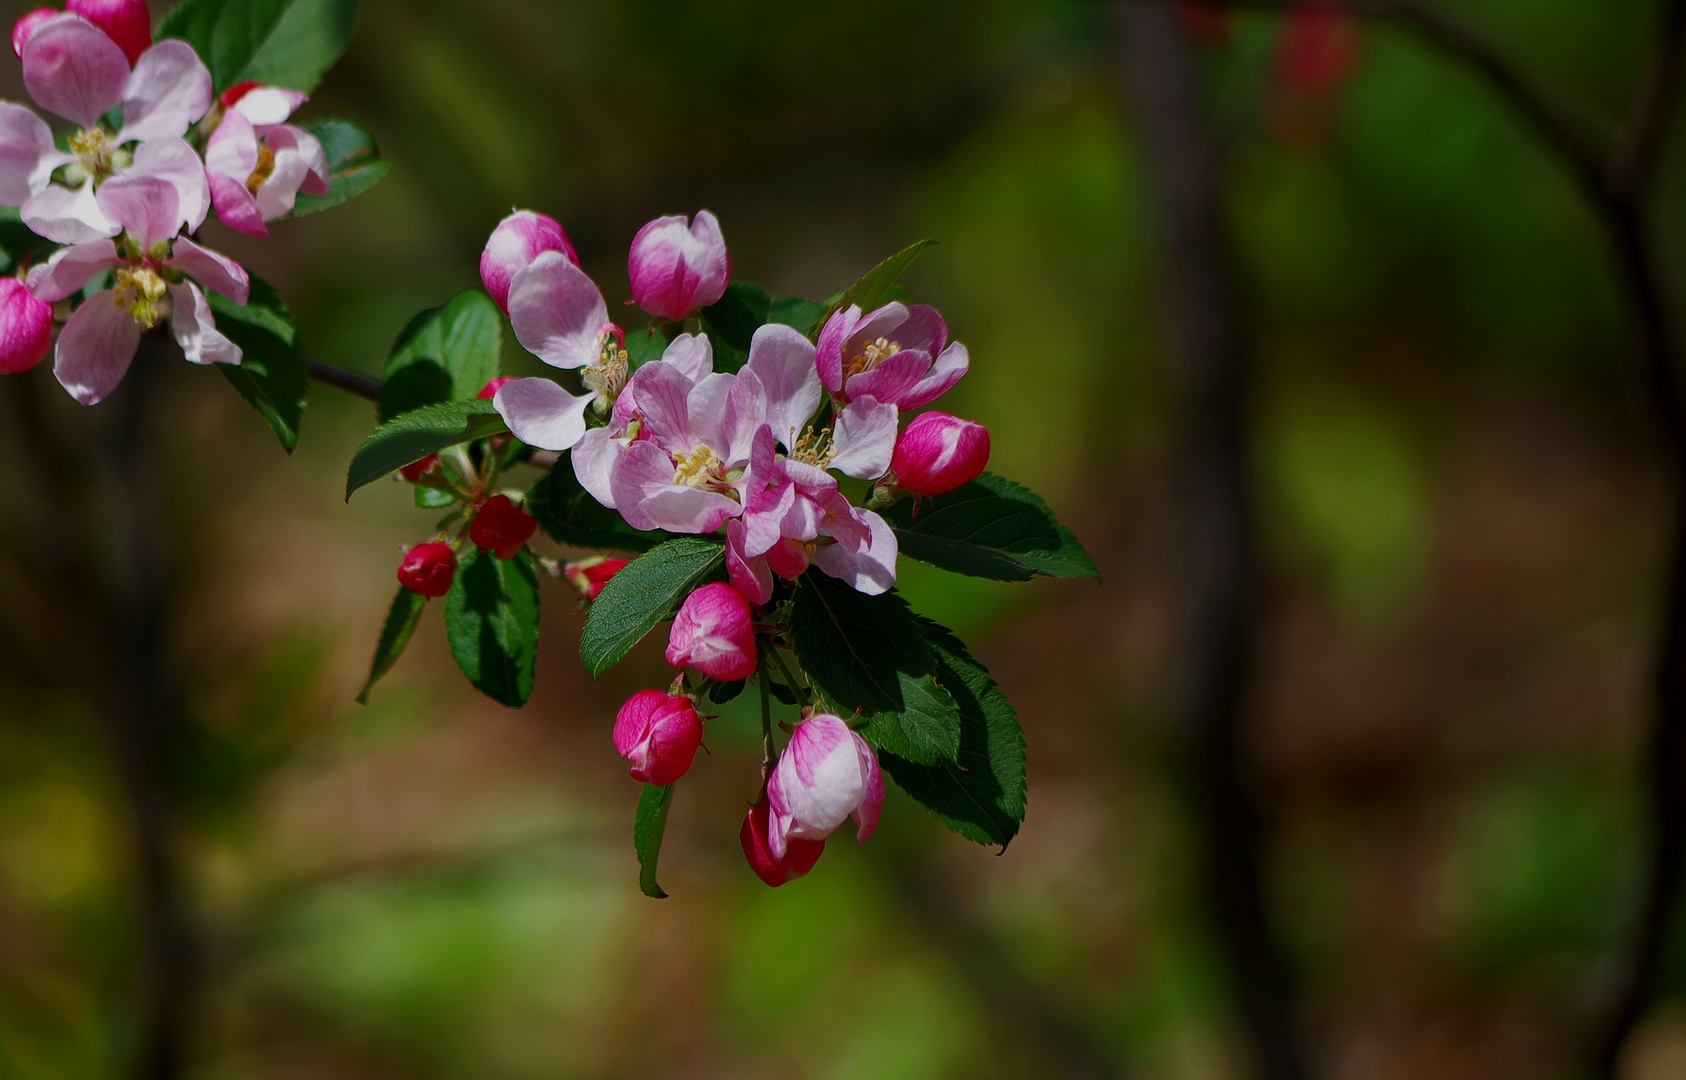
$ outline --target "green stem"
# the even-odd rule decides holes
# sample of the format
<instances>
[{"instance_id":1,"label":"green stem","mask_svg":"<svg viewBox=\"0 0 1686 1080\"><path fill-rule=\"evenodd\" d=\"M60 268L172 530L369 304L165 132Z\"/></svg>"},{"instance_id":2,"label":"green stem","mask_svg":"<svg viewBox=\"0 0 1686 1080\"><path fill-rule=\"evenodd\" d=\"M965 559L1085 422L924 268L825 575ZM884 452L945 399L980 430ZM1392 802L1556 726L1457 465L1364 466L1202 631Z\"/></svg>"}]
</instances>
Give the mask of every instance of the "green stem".
<instances>
[{"instance_id":1,"label":"green stem","mask_svg":"<svg viewBox=\"0 0 1686 1080\"><path fill-rule=\"evenodd\" d=\"M769 643L768 648L790 688L800 696L805 705L812 705L812 696L808 689L796 680L793 674L776 645Z\"/></svg>"},{"instance_id":2,"label":"green stem","mask_svg":"<svg viewBox=\"0 0 1686 1080\"><path fill-rule=\"evenodd\" d=\"M763 661L756 676L759 690L763 748L762 774L764 784L770 776L776 760L772 732L770 693L768 682L769 674L766 667L765 654L771 649L770 645L762 644Z\"/></svg>"}]
</instances>

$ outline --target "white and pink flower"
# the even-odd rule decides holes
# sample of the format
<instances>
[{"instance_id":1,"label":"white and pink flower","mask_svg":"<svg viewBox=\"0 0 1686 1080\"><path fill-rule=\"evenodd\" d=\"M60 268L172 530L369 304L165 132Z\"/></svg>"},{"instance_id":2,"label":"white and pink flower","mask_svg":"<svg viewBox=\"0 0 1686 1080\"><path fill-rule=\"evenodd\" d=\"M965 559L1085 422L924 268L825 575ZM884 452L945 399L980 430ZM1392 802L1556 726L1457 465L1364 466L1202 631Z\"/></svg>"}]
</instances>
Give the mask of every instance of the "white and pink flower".
<instances>
[{"instance_id":1,"label":"white and pink flower","mask_svg":"<svg viewBox=\"0 0 1686 1080\"><path fill-rule=\"evenodd\" d=\"M509 294L514 276L547 251L558 251L577 267L580 261L564 229L556 219L533 211L513 210L493 230L482 253L480 271L484 288L507 317L509 313Z\"/></svg>"},{"instance_id":2,"label":"white and pink flower","mask_svg":"<svg viewBox=\"0 0 1686 1080\"><path fill-rule=\"evenodd\" d=\"M684 215L661 217L646 224L635 236L629 252L628 269L634 303L649 314L677 322L720 300L730 280L731 261L716 217L703 209L689 225Z\"/></svg>"},{"instance_id":3,"label":"white and pink flower","mask_svg":"<svg viewBox=\"0 0 1686 1080\"><path fill-rule=\"evenodd\" d=\"M817 341L817 365L821 381L841 406L866 395L905 411L917 410L937 399L963 377L970 363L964 345L948 340L946 325L937 310L926 305L907 306L894 301L864 315L857 305L833 313L824 325Z\"/></svg>"},{"instance_id":4,"label":"white and pink flower","mask_svg":"<svg viewBox=\"0 0 1686 1080\"><path fill-rule=\"evenodd\" d=\"M812 715L797 725L767 784L769 807L767 847L774 859L784 860L792 840L824 840L850 819L857 824L857 839L865 842L876 828L885 794L881 769L871 747L838 716L823 713Z\"/></svg>"},{"instance_id":5,"label":"white and pink flower","mask_svg":"<svg viewBox=\"0 0 1686 1080\"><path fill-rule=\"evenodd\" d=\"M990 452L989 432L983 425L940 412L928 412L914 418L898 441L892 458L889 484L903 491L930 496L948 492L976 478L984 471Z\"/></svg>"},{"instance_id":6,"label":"white and pink flower","mask_svg":"<svg viewBox=\"0 0 1686 1080\"><path fill-rule=\"evenodd\" d=\"M617 752L629 762L629 775L637 781L665 786L677 781L689 770L704 733L701 719L690 698L653 689L636 692L618 712L612 738Z\"/></svg>"},{"instance_id":7,"label":"white and pink flower","mask_svg":"<svg viewBox=\"0 0 1686 1080\"><path fill-rule=\"evenodd\" d=\"M292 212L298 194L325 195L329 190L329 167L321 143L307 131L285 122L309 97L301 92L247 82L232 87L219 98L225 112L206 145L205 166L212 203L221 222L236 230L254 236L268 235L267 223Z\"/></svg>"},{"instance_id":8,"label":"white and pink flower","mask_svg":"<svg viewBox=\"0 0 1686 1080\"><path fill-rule=\"evenodd\" d=\"M667 662L677 668L692 668L720 682L746 679L756 671L758 662L752 615L748 602L731 585L716 582L702 585L687 596L674 620L666 653Z\"/></svg>"}]
</instances>

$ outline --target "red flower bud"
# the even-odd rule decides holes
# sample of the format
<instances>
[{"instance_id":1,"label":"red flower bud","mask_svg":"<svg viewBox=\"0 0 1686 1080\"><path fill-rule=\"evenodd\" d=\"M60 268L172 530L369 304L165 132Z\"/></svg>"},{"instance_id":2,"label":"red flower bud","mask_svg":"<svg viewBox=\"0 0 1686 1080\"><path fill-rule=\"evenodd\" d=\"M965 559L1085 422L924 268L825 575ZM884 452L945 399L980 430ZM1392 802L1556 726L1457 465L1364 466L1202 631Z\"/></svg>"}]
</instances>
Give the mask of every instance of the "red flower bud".
<instances>
[{"instance_id":1,"label":"red flower bud","mask_svg":"<svg viewBox=\"0 0 1686 1080\"><path fill-rule=\"evenodd\" d=\"M781 859L773 857L769 844L768 833L770 802L764 794L748 813L740 832L740 842L750 866L761 880L771 887L776 887L809 873L824 851L825 841L794 838L787 840L785 856Z\"/></svg>"},{"instance_id":2,"label":"red flower bud","mask_svg":"<svg viewBox=\"0 0 1686 1080\"><path fill-rule=\"evenodd\" d=\"M627 559L601 557L564 564L564 575L582 594L586 600L595 600L609 580L629 563Z\"/></svg>"},{"instance_id":3,"label":"red flower bud","mask_svg":"<svg viewBox=\"0 0 1686 1080\"><path fill-rule=\"evenodd\" d=\"M487 382L483 388L476 394L477 399L484 399L489 400L494 399L499 388L511 381L513 377L495 377Z\"/></svg>"},{"instance_id":4,"label":"red flower bud","mask_svg":"<svg viewBox=\"0 0 1686 1080\"><path fill-rule=\"evenodd\" d=\"M686 697L649 688L634 694L618 712L612 738L617 752L630 763L629 775L635 780L656 785L672 784L687 772L702 741L703 724L692 702Z\"/></svg>"},{"instance_id":5,"label":"red flower bud","mask_svg":"<svg viewBox=\"0 0 1686 1080\"><path fill-rule=\"evenodd\" d=\"M554 218L530 211L516 210L500 222L489 238L481 258L480 267L482 279L487 292L504 312L508 315L508 297L513 277L545 252L558 251L570 262L578 267L579 259L564 229Z\"/></svg>"},{"instance_id":6,"label":"red flower bud","mask_svg":"<svg viewBox=\"0 0 1686 1080\"><path fill-rule=\"evenodd\" d=\"M401 468L400 472L404 479L413 483L418 481L437 464L439 459L437 454L431 454L427 456Z\"/></svg>"},{"instance_id":7,"label":"red flower bud","mask_svg":"<svg viewBox=\"0 0 1686 1080\"><path fill-rule=\"evenodd\" d=\"M456 555L449 544L435 541L417 545L408 551L397 572L397 578L404 588L423 596L432 597L444 596L449 590L457 567Z\"/></svg>"},{"instance_id":8,"label":"red flower bud","mask_svg":"<svg viewBox=\"0 0 1686 1080\"><path fill-rule=\"evenodd\" d=\"M983 425L938 412L927 412L915 418L901 435L892 457L891 470L896 487L922 495L936 495L950 491L982 474L990 452L989 433Z\"/></svg>"},{"instance_id":9,"label":"red flower bud","mask_svg":"<svg viewBox=\"0 0 1686 1080\"><path fill-rule=\"evenodd\" d=\"M14 278L0 279L0 372L19 373L28 370L45 358L49 349L52 326L52 306L35 297L22 282Z\"/></svg>"},{"instance_id":10,"label":"red flower bud","mask_svg":"<svg viewBox=\"0 0 1686 1080\"><path fill-rule=\"evenodd\" d=\"M538 524L533 517L514 505L505 495L495 495L482 505L469 530L470 539L480 548L494 551L498 558L507 560L514 557L534 534Z\"/></svg>"},{"instance_id":11,"label":"red flower bud","mask_svg":"<svg viewBox=\"0 0 1686 1080\"><path fill-rule=\"evenodd\" d=\"M81 16L98 26L122 49L131 65L152 45L151 15L144 0L66 0L65 11Z\"/></svg>"},{"instance_id":12,"label":"red flower bud","mask_svg":"<svg viewBox=\"0 0 1686 1080\"><path fill-rule=\"evenodd\" d=\"M757 670L758 657L749 603L731 585L715 582L696 589L685 599L672 626L666 657L669 664L678 668L692 668L718 681L727 682L747 678Z\"/></svg>"},{"instance_id":13,"label":"red flower bud","mask_svg":"<svg viewBox=\"0 0 1686 1080\"><path fill-rule=\"evenodd\" d=\"M24 48L29 38L40 24L61 14L56 9L42 7L32 10L16 21L12 33L12 46L16 55L21 59Z\"/></svg>"},{"instance_id":14,"label":"red flower bud","mask_svg":"<svg viewBox=\"0 0 1686 1080\"><path fill-rule=\"evenodd\" d=\"M218 100L225 109L231 108L250 92L264 85L258 81L248 80L231 86L222 93Z\"/></svg>"}]
</instances>

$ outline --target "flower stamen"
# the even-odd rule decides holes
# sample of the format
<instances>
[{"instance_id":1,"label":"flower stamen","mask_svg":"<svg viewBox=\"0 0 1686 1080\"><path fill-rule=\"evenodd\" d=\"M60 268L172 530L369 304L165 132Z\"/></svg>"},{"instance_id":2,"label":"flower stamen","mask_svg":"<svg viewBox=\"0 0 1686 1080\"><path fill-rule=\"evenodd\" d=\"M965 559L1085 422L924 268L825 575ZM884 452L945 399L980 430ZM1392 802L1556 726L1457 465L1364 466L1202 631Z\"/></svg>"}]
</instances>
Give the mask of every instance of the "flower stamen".
<instances>
[{"instance_id":1,"label":"flower stamen","mask_svg":"<svg viewBox=\"0 0 1686 1080\"><path fill-rule=\"evenodd\" d=\"M113 301L119 307L124 309L144 329L151 329L168 314L168 303L165 280L155 271L146 267L120 267L115 274Z\"/></svg>"},{"instance_id":2,"label":"flower stamen","mask_svg":"<svg viewBox=\"0 0 1686 1080\"><path fill-rule=\"evenodd\" d=\"M275 166L275 155L266 143L259 142L258 147L258 162L256 167L246 180L245 186L249 193L256 196L260 188L273 174Z\"/></svg>"},{"instance_id":3,"label":"flower stamen","mask_svg":"<svg viewBox=\"0 0 1686 1080\"><path fill-rule=\"evenodd\" d=\"M706 490L724 491L729 487L724 472L724 464L715 452L706 445L700 445L689 453L676 459L673 483Z\"/></svg>"},{"instance_id":4,"label":"flower stamen","mask_svg":"<svg viewBox=\"0 0 1686 1080\"><path fill-rule=\"evenodd\" d=\"M115 148L103 127L81 130L71 135L68 140L69 149L79 158L79 164L86 173L97 181L105 179L114 171L113 155Z\"/></svg>"},{"instance_id":5,"label":"flower stamen","mask_svg":"<svg viewBox=\"0 0 1686 1080\"><path fill-rule=\"evenodd\" d=\"M860 353L847 362L847 374L851 376L870 371L886 358L901 351L900 343L881 337L864 346Z\"/></svg>"}]
</instances>

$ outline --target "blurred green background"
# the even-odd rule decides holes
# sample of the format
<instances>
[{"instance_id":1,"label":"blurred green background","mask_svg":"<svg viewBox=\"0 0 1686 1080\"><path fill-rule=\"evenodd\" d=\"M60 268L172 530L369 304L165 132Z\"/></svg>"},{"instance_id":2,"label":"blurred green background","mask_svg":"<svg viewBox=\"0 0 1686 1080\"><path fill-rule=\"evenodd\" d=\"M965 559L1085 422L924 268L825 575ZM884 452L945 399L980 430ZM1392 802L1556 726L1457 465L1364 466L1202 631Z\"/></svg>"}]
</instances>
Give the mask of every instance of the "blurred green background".
<instances>
[{"instance_id":1,"label":"blurred green background","mask_svg":"<svg viewBox=\"0 0 1686 1080\"><path fill-rule=\"evenodd\" d=\"M914 604L967 636L1019 709L1030 739L1030 819L1005 855L971 846L895 794L870 845L835 840L812 877L769 891L745 868L735 835L758 779L754 721L733 711L711 726L706 756L678 791L662 858L666 902L639 896L629 830L638 792L608 740L613 711L631 690L667 681L654 638L597 685L579 667L572 594L547 583L537 694L519 713L477 697L451 664L436 610L366 709L355 704L402 550L432 528L398 483L341 502L343 468L373 419L367 404L319 384L293 457L214 374L174 364L152 438L169 471L168 524L177 594L169 651L185 677L192 730L167 748L208 976L192 1075L210 1080L699 1077L925 1078L1067 1076L1076 1058L1163 1080L1239 1078L1243 1068L1221 968L1195 898L1190 825L1172 767L1172 406L1145 181L1106 4L1044 0L487 0L366 0L353 47L301 115L352 117L374 132L394 168L367 197L252 240L209 225L208 242L279 285L317 357L374 375L407 317L476 282L479 247L511 205L561 218L613 306L626 298L625 245L649 217L708 208L719 214L738 274L776 291L824 297L914 238L941 240L905 280L970 347L974 369L944 406L991 427L995 469L1041 491L1089 545L1105 582L995 586L902 564ZM1596 230L1559 169L1475 80L1393 31L1358 30L1350 79L1319 91L1285 79L1276 21L1247 16L1204 45L1213 105L1231 139L1230 203L1260 345L1254 417L1270 575L1251 736L1280 828L1270 881L1328 1076L1368 1080L1566 1076L1579 1013L1632 899L1638 872L1636 770L1669 498ZM80 699L0 675L0 1077L115 1077L132 1042L133 870L119 789L96 723ZM1560 92L1613 119L1633 87L1656 5L1644 0L1470 0L1457 6ZM1624 1060L1628 1080L1686 1076L1686 962ZM1679 199L1666 216L1670 252L1686 260ZM511 372L539 367L511 341Z\"/></svg>"}]
</instances>

